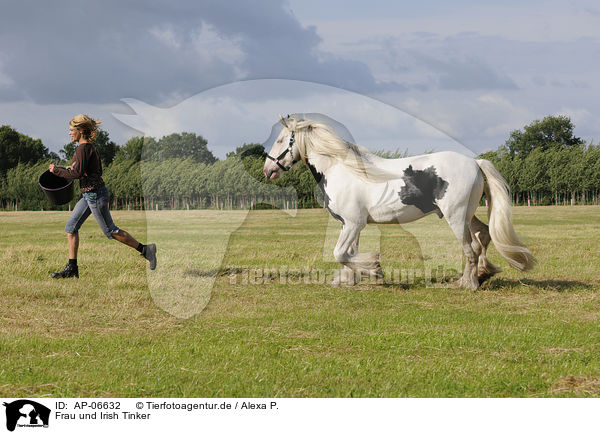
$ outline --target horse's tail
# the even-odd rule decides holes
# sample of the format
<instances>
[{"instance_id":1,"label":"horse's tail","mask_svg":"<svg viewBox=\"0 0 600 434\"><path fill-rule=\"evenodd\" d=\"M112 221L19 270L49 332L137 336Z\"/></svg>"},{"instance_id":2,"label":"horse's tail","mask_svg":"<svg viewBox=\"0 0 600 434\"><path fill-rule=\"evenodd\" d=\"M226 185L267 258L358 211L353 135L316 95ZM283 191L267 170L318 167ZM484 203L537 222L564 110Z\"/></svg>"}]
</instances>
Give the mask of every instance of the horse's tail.
<instances>
[{"instance_id":1,"label":"horse's tail","mask_svg":"<svg viewBox=\"0 0 600 434\"><path fill-rule=\"evenodd\" d=\"M508 262L512 267L522 271L526 271L530 269L535 265L536 261L531 252L520 241L514 229L512 222L512 214L511 203L508 184L490 161L482 159L478 159L477 163L487 179L485 189L489 204L488 212L489 222L489 230L491 238L497 250Z\"/></svg>"}]
</instances>

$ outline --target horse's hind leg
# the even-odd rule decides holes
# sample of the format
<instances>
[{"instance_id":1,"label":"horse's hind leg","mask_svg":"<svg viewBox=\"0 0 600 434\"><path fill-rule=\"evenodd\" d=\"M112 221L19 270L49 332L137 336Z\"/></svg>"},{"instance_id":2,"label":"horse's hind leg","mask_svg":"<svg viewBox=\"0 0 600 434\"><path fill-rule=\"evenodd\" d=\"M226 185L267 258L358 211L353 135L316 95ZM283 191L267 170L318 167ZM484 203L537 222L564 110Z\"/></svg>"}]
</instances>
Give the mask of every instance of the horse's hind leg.
<instances>
[{"instance_id":1,"label":"horse's hind leg","mask_svg":"<svg viewBox=\"0 0 600 434\"><path fill-rule=\"evenodd\" d=\"M457 238L461 243L466 259L464 271L462 276L457 283L458 286L466 287L475 290L479 288L478 271L478 255L472 246L472 239L470 229L468 223L464 222L455 222L449 221L451 227Z\"/></svg>"},{"instance_id":2,"label":"horse's hind leg","mask_svg":"<svg viewBox=\"0 0 600 434\"><path fill-rule=\"evenodd\" d=\"M457 283L458 286L466 287L474 290L479 288L478 269L478 259L481 249L473 243L473 239L470 224L478 203L475 195L472 191L470 200L462 206L454 209L443 209L445 217L456 237L461 244L466 260L464 271L462 276Z\"/></svg>"},{"instance_id":3,"label":"horse's hind leg","mask_svg":"<svg viewBox=\"0 0 600 434\"><path fill-rule=\"evenodd\" d=\"M478 278L480 286L494 275L502 271L501 267L497 266L489 261L486 255L487 249L491 240L488 226L477 218L478 217L472 216L470 228L472 239L472 247L479 257L478 262Z\"/></svg>"},{"instance_id":4,"label":"horse's hind leg","mask_svg":"<svg viewBox=\"0 0 600 434\"><path fill-rule=\"evenodd\" d=\"M473 243L474 239L471 228L471 223L483 192L484 186L483 174L474 162L474 167L465 166L460 178L456 180L454 189L446 192L445 196L437 203L462 247L466 258L465 267L462 276L456 284L475 290L479 288L478 267L478 259L482 249L479 244ZM471 174L474 177L468 182ZM468 172L472 169L472 173Z\"/></svg>"}]
</instances>

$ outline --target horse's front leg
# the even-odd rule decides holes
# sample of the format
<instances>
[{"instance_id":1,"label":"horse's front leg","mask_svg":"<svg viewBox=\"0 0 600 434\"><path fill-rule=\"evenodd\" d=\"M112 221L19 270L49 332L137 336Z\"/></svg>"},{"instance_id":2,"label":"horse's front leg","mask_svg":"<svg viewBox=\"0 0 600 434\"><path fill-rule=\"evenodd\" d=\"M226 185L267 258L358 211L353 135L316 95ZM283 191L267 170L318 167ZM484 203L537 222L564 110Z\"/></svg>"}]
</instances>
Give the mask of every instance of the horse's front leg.
<instances>
[{"instance_id":1,"label":"horse's front leg","mask_svg":"<svg viewBox=\"0 0 600 434\"><path fill-rule=\"evenodd\" d=\"M379 278L384 277L379 262L379 255L376 253L358 253L358 246L360 231L364 228L365 224L347 223L343 226L334 251L334 256L337 261L344 265L332 283L335 286L342 284L345 285L352 285L359 282L362 274L364 272L373 277Z\"/></svg>"}]
</instances>

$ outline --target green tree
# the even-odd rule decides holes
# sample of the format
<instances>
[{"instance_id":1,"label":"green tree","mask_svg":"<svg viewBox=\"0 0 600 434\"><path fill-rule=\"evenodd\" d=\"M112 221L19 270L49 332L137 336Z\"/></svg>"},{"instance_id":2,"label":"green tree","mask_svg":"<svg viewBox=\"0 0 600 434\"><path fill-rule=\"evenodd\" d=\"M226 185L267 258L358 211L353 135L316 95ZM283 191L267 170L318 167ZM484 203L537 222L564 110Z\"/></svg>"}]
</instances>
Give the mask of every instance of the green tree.
<instances>
[{"instance_id":1,"label":"green tree","mask_svg":"<svg viewBox=\"0 0 600 434\"><path fill-rule=\"evenodd\" d=\"M72 158L75 152L76 146L75 142L71 142L66 144L65 144L61 150L59 150L59 152L63 157L64 160L68 162L71 161Z\"/></svg>"},{"instance_id":2,"label":"green tree","mask_svg":"<svg viewBox=\"0 0 600 434\"><path fill-rule=\"evenodd\" d=\"M408 149L402 150L398 148L394 150L379 150L373 153L381 158L392 159L405 158L409 156L409 154ZM424 153L431 153L434 151L428 151Z\"/></svg>"},{"instance_id":3,"label":"green tree","mask_svg":"<svg viewBox=\"0 0 600 434\"><path fill-rule=\"evenodd\" d=\"M19 133L14 129L7 125L0 126L0 176L6 173L8 169L16 166L20 163L34 163L40 160L51 158L52 156L48 149L43 145L41 140L32 138L28 136Z\"/></svg>"},{"instance_id":4,"label":"green tree","mask_svg":"<svg viewBox=\"0 0 600 434\"><path fill-rule=\"evenodd\" d=\"M558 116L547 116L541 120L537 120L524 127L523 131L519 130L511 131L509 139L504 143L511 155L518 155L525 158L532 151L539 148L543 151L555 147L567 147L580 145L584 142L581 138L574 136L574 126L569 117L560 115Z\"/></svg>"},{"instance_id":5,"label":"green tree","mask_svg":"<svg viewBox=\"0 0 600 434\"><path fill-rule=\"evenodd\" d=\"M116 143L111 140L107 131L99 129L95 144L96 148L98 151L101 160L104 167L106 167L114 160L118 147Z\"/></svg>"},{"instance_id":6,"label":"green tree","mask_svg":"<svg viewBox=\"0 0 600 434\"><path fill-rule=\"evenodd\" d=\"M118 145L109 138L109 134L106 130L99 129L95 143L96 148L100 157L103 167L107 167L114 159L118 149ZM77 145L73 142L64 145L62 149L58 152L63 156L65 161L70 162L75 152Z\"/></svg>"},{"instance_id":7,"label":"green tree","mask_svg":"<svg viewBox=\"0 0 600 434\"><path fill-rule=\"evenodd\" d=\"M522 169L519 178L518 183L519 189L527 194L528 205L537 205L541 204L545 193L547 193L550 182L548 170L548 158L547 153L540 148L535 148L523 161Z\"/></svg>"},{"instance_id":8,"label":"green tree","mask_svg":"<svg viewBox=\"0 0 600 434\"><path fill-rule=\"evenodd\" d=\"M130 160L136 161L136 162L141 160L144 147L145 138L137 136L129 139L124 145L119 147L116 154L115 159Z\"/></svg>"},{"instance_id":9,"label":"green tree","mask_svg":"<svg viewBox=\"0 0 600 434\"><path fill-rule=\"evenodd\" d=\"M265 148L261 144L255 143L245 143L241 146L237 147L235 151L227 153L226 158L229 158L235 156L241 156L242 158L251 157L255 157L264 158Z\"/></svg>"},{"instance_id":10,"label":"green tree","mask_svg":"<svg viewBox=\"0 0 600 434\"><path fill-rule=\"evenodd\" d=\"M38 184L38 176L48 168L49 160L41 160L35 163L18 164L7 171L6 177L0 188L0 195L4 207L11 209L27 210L56 209L66 209L68 205L57 206L51 204ZM72 206L77 199L74 199L71 203Z\"/></svg>"},{"instance_id":11,"label":"green tree","mask_svg":"<svg viewBox=\"0 0 600 434\"><path fill-rule=\"evenodd\" d=\"M190 158L196 162L202 162L208 164L213 164L218 160L207 147L207 141L203 137L192 133L184 132L180 134L175 133L161 138L156 144L148 147L149 154L143 157L158 160L163 160L173 158L178 158L185 159Z\"/></svg>"}]
</instances>

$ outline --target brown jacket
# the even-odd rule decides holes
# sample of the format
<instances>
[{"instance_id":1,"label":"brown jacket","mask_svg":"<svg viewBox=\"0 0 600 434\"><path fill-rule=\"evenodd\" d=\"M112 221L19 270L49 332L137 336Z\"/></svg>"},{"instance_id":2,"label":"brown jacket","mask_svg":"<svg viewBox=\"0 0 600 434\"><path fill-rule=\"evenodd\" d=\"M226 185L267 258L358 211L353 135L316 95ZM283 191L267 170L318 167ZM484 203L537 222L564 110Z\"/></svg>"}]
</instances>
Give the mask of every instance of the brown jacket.
<instances>
[{"instance_id":1,"label":"brown jacket","mask_svg":"<svg viewBox=\"0 0 600 434\"><path fill-rule=\"evenodd\" d=\"M80 191L87 192L96 189L104 185L102 177L102 164L97 150L93 143L80 143L76 148L71 167L73 169L67 169L56 167L54 173L58 176L70 179L80 179Z\"/></svg>"}]
</instances>

